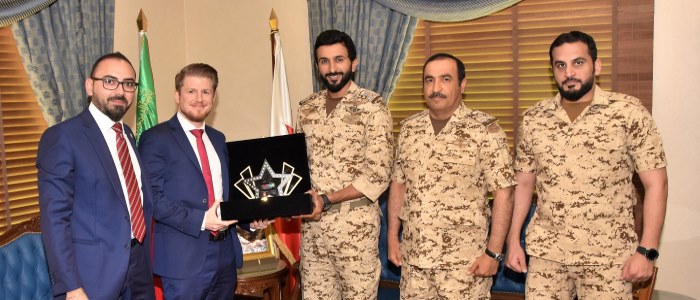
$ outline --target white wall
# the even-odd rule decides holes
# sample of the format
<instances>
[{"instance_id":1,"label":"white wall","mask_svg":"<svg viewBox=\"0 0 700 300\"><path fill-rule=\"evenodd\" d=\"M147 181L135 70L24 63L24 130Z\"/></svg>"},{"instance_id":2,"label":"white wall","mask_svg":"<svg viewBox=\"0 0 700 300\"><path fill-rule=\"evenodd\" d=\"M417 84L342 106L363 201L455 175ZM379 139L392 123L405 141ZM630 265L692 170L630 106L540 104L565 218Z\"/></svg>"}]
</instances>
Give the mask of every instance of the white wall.
<instances>
[{"instance_id":1,"label":"white wall","mask_svg":"<svg viewBox=\"0 0 700 300\"><path fill-rule=\"evenodd\" d=\"M700 0L679 0L673 1L655 0L654 37L653 115L661 131L668 160L669 189L668 208L660 247L659 272L656 288L661 299L672 299L666 291L700 299L700 258L700 193L694 189L700 188L700 90L698 70L700 70L700 17Z\"/></svg>"},{"instance_id":2,"label":"white wall","mask_svg":"<svg viewBox=\"0 0 700 300\"><path fill-rule=\"evenodd\" d=\"M225 133L229 141L267 136L269 129L272 71L270 30L268 20L273 7L278 18L287 69L290 97L292 101L292 110L295 114L298 102L312 92L311 62L309 49L307 1L301 0L215 1L173 0L116 0L115 27L115 50L123 51L138 67L138 45L136 19L139 9L143 9L149 20L148 35L156 90L159 121L168 120L176 111L174 100L174 75L188 63L203 62L213 66L219 71L219 84L214 111L207 120L207 124L211 125ZM134 108L125 119L130 124L134 123Z\"/></svg>"}]
</instances>

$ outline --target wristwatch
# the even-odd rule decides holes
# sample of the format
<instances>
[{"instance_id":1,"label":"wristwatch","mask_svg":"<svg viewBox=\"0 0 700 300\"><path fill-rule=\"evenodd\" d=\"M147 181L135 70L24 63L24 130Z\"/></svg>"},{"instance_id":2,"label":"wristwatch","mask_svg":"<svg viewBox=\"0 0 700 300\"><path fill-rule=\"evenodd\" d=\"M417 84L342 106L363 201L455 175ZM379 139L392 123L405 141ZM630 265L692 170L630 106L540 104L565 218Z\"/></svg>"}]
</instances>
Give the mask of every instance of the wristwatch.
<instances>
[{"instance_id":1,"label":"wristwatch","mask_svg":"<svg viewBox=\"0 0 700 300\"><path fill-rule=\"evenodd\" d=\"M640 246L638 246L636 250L639 253L643 255L650 261L654 261L659 257L659 253L657 249L651 248L648 249L644 247Z\"/></svg>"},{"instance_id":2,"label":"wristwatch","mask_svg":"<svg viewBox=\"0 0 700 300\"><path fill-rule=\"evenodd\" d=\"M323 194L320 195L320 196L323 200L323 204L322 211L325 212L329 210L332 206L333 205L330 201L327 195Z\"/></svg>"},{"instance_id":3,"label":"wristwatch","mask_svg":"<svg viewBox=\"0 0 700 300\"><path fill-rule=\"evenodd\" d=\"M502 261L504 257L503 254L504 253L495 253L491 251L487 248L486 247L485 252L485 253L490 257L497 261Z\"/></svg>"}]
</instances>

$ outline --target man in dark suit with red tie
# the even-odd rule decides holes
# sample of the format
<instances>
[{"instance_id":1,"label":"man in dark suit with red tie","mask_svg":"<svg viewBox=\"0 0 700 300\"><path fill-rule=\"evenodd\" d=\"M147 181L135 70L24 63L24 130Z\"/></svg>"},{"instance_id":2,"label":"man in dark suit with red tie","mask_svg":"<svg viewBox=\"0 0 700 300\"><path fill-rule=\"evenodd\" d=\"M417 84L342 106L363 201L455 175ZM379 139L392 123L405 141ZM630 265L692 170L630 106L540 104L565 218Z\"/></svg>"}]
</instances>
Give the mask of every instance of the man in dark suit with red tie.
<instances>
[{"instance_id":1,"label":"man in dark suit with red tie","mask_svg":"<svg viewBox=\"0 0 700 300\"><path fill-rule=\"evenodd\" d=\"M95 63L89 78L85 82L86 93L91 99L88 109L77 116L51 127L44 132L40 141L37 158L39 199L42 235L49 267L54 297L60 299L154 299L154 291L148 252L153 208L150 187L142 171L142 164L136 149L132 131L120 121L133 102L137 86L134 68L125 56L118 52L102 56Z\"/></svg>"},{"instance_id":2,"label":"man in dark suit with red tie","mask_svg":"<svg viewBox=\"0 0 700 300\"><path fill-rule=\"evenodd\" d=\"M175 77L175 100L179 110L173 118L146 131L140 138L139 150L144 158L144 163L155 194L154 272L162 278L165 299L232 299L236 282L236 268L242 267L242 250L235 231L227 229L237 221L222 221L219 216L219 202L228 200L229 188L228 157L224 133L205 125L205 120L212 108L218 83L218 72L208 64L196 63L184 67ZM266 227L269 222L255 222L250 226L259 229Z\"/></svg>"}]
</instances>

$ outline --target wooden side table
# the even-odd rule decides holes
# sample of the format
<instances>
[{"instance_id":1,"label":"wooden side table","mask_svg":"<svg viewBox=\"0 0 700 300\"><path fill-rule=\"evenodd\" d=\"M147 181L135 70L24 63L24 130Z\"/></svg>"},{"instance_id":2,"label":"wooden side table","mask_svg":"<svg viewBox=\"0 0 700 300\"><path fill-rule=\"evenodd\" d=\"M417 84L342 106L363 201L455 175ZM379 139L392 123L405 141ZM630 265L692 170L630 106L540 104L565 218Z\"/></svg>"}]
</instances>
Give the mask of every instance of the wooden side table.
<instances>
[{"instance_id":1,"label":"wooden side table","mask_svg":"<svg viewBox=\"0 0 700 300\"><path fill-rule=\"evenodd\" d=\"M236 295L256 297L267 300L276 300L285 299L288 297L282 297L282 291L287 279L287 275L289 271L284 261L279 260L276 268L271 270L256 272L238 274L237 279L237 286L235 292Z\"/></svg>"}]
</instances>

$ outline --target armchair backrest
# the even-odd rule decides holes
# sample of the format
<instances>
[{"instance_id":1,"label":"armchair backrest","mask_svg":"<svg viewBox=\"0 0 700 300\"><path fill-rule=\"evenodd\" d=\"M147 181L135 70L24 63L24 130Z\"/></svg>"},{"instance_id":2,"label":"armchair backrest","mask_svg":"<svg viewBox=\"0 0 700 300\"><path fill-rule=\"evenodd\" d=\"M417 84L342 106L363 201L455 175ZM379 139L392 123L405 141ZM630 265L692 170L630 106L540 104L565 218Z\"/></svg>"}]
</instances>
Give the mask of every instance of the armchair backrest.
<instances>
[{"instance_id":1,"label":"armchair backrest","mask_svg":"<svg viewBox=\"0 0 700 300\"><path fill-rule=\"evenodd\" d=\"M47 263L40 233L39 218L37 217L26 222L21 223L14 226L0 237L0 287L0 299L52 299L52 292Z\"/></svg>"}]
</instances>

